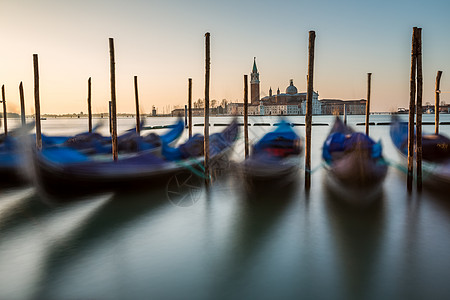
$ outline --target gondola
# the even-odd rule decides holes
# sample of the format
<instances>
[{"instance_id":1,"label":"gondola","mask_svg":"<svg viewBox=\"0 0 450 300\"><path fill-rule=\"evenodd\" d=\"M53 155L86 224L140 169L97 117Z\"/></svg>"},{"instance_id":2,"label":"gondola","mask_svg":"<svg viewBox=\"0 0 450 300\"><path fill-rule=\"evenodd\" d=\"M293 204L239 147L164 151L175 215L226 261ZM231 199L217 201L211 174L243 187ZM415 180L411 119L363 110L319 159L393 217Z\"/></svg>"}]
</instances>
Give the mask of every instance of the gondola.
<instances>
[{"instance_id":1,"label":"gondola","mask_svg":"<svg viewBox=\"0 0 450 300\"><path fill-rule=\"evenodd\" d=\"M350 127L343 123L339 117L336 117L335 122L322 148L322 157L324 162L326 173L325 180L326 186L333 195L350 203L364 205L371 203L382 194L382 185L388 170L388 166L383 157L381 142L376 142L368 136L360 132L356 132Z\"/></svg>"},{"instance_id":2,"label":"gondola","mask_svg":"<svg viewBox=\"0 0 450 300\"><path fill-rule=\"evenodd\" d=\"M240 175L244 180L246 187L249 191L259 191L269 189L279 189L290 185L296 180L301 163L301 154L303 150L303 140L294 130L290 124L283 119L278 125L276 129L265 134L257 143L253 145L250 156L245 160L239 164L239 169Z\"/></svg>"},{"instance_id":3,"label":"gondola","mask_svg":"<svg viewBox=\"0 0 450 300\"><path fill-rule=\"evenodd\" d=\"M118 136L118 149L119 153L130 153L154 149L161 147L163 143L169 144L175 142L181 135L184 129L184 121L180 118L172 125L168 126L171 129L162 135L158 135L153 132L145 135L136 133L135 128L130 129ZM112 153L111 138L110 136L103 136L94 130L91 132L87 132L76 135L72 137L57 137L51 136L43 138L43 144L49 146L55 145L58 146L65 146L79 150L86 154L107 154ZM143 127L143 123L141 123L141 128Z\"/></svg>"},{"instance_id":4,"label":"gondola","mask_svg":"<svg viewBox=\"0 0 450 300\"><path fill-rule=\"evenodd\" d=\"M26 182L28 173L26 159L26 155L29 149L34 147L36 136L27 134L34 127L34 123L28 123L22 127L15 129L7 135L0 135L0 180L12 183L17 183ZM126 131L118 137L118 145L119 153L123 154L128 153L134 153L142 151L154 152L161 151L162 144L170 145L178 140L184 129L184 122L180 117L174 124L169 126L171 128L162 135L158 135L152 132L145 135L141 135L137 134L135 128L130 129ZM103 156L108 155L112 153L111 138L100 135L97 131L98 126L95 126L92 132L86 132L73 136L62 136L42 135L42 146L44 149L61 147L75 149L86 155L94 156L98 159Z\"/></svg>"},{"instance_id":5,"label":"gondola","mask_svg":"<svg viewBox=\"0 0 450 300\"><path fill-rule=\"evenodd\" d=\"M442 134L423 134L422 139L422 176L424 185L436 192L446 192L450 191L450 139ZM405 166L407 165L408 143L408 122L401 122L397 116L393 116L390 129L391 140L401 156Z\"/></svg>"},{"instance_id":6,"label":"gondola","mask_svg":"<svg viewBox=\"0 0 450 300\"><path fill-rule=\"evenodd\" d=\"M24 177L20 170L20 164L23 163L22 156L23 151L25 146L20 143L21 139L26 139L28 137L28 133L34 128L34 123L33 122L25 124L24 126L12 130L6 134L0 134L0 184L11 184L24 183Z\"/></svg>"},{"instance_id":7,"label":"gondola","mask_svg":"<svg viewBox=\"0 0 450 300\"><path fill-rule=\"evenodd\" d=\"M161 156L149 150L140 151L136 153L119 155L118 161L113 161L112 156L98 160L93 156L87 155L75 149L68 147L58 147L42 149L42 151L35 151L33 158L36 182L39 191L49 196L62 196L67 199L85 194L111 191L118 192L129 192L163 185L176 173L183 170L201 170L203 159L203 136L195 135L186 142L175 148L171 147L165 143L162 146ZM210 154L211 160L216 159L230 150L238 135L238 124L234 121L220 133L210 135Z\"/></svg>"}]
</instances>

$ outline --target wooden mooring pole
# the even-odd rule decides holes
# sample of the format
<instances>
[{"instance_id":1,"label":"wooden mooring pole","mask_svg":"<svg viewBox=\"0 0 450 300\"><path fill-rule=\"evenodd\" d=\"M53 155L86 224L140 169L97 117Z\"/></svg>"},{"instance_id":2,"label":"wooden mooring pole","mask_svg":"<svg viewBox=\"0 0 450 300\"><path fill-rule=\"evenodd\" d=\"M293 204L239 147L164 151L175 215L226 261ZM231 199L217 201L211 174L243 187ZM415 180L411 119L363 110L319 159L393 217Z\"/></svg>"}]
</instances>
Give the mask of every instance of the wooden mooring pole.
<instances>
[{"instance_id":1,"label":"wooden mooring pole","mask_svg":"<svg viewBox=\"0 0 450 300\"><path fill-rule=\"evenodd\" d=\"M90 134L92 131L92 114L91 97L91 77L89 77L88 80L88 95L87 99L88 105L88 128Z\"/></svg>"},{"instance_id":2,"label":"wooden mooring pole","mask_svg":"<svg viewBox=\"0 0 450 300\"><path fill-rule=\"evenodd\" d=\"M437 71L436 81L435 88L435 134L439 134L439 117L440 111L440 82L442 74L442 71Z\"/></svg>"},{"instance_id":3,"label":"wooden mooring pole","mask_svg":"<svg viewBox=\"0 0 450 300\"><path fill-rule=\"evenodd\" d=\"M26 121L25 105L24 94L22 81L21 83L20 81L19 88L20 105L21 109L21 122L22 126L25 125Z\"/></svg>"},{"instance_id":4,"label":"wooden mooring pole","mask_svg":"<svg viewBox=\"0 0 450 300\"><path fill-rule=\"evenodd\" d=\"M38 56L37 54L33 54L34 76L34 87L35 109L35 116L36 138L36 146L37 150L41 150L42 148L41 126L40 117L40 108L39 87L39 75L38 60Z\"/></svg>"},{"instance_id":5,"label":"wooden mooring pole","mask_svg":"<svg viewBox=\"0 0 450 300\"><path fill-rule=\"evenodd\" d=\"M305 177L305 187L306 191L310 191L311 181L311 140L312 118L312 109L313 87L314 59L315 33L315 31L309 31L309 46L308 65L307 88L306 114L305 119Z\"/></svg>"},{"instance_id":6,"label":"wooden mooring pole","mask_svg":"<svg viewBox=\"0 0 450 300\"><path fill-rule=\"evenodd\" d=\"M4 128L4 133L7 137L8 134L7 121L7 110L6 105L5 88L3 84L2 86L2 98L3 110Z\"/></svg>"},{"instance_id":7,"label":"wooden mooring pole","mask_svg":"<svg viewBox=\"0 0 450 300\"><path fill-rule=\"evenodd\" d=\"M208 185L210 182L209 158L209 104L210 98L209 100L210 70L210 34L208 31L205 35L205 52L206 56L205 61L205 92L204 115L204 156L205 178L205 183Z\"/></svg>"},{"instance_id":8,"label":"wooden mooring pole","mask_svg":"<svg viewBox=\"0 0 450 300\"><path fill-rule=\"evenodd\" d=\"M109 116L108 114L109 118L109 131L111 135L112 133L112 101L109 101L108 106Z\"/></svg>"},{"instance_id":9,"label":"wooden mooring pole","mask_svg":"<svg viewBox=\"0 0 450 300\"><path fill-rule=\"evenodd\" d=\"M417 188L418 192L422 192L422 104L423 86L422 63L422 28L417 28L416 32L417 58L417 100L416 109L417 107L416 116L416 157L417 179Z\"/></svg>"},{"instance_id":10,"label":"wooden mooring pole","mask_svg":"<svg viewBox=\"0 0 450 300\"><path fill-rule=\"evenodd\" d=\"M416 85L416 68L417 58L416 33L417 27L414 27L413 30L412 40L411 57L410 85L410 95L409 112L408 135L408 140L407 171L407 189L409 193L412 191L413 174L414 154L414 121L415 107Z\"/></svg>"},{"instance_id":11,"label":"wooden mooring pole","mask_svg":"<svg viewBox=\"0 0 450 300\"><path fill-rule=\"evenodd\" d=\"M344 117L343 115L344 120L344 124L347 125L347 107L345 103L343 105L344 108L342 109L344 110L343 113Z\"/></svg>"},{"instance_id":12,"label":"wooden mooring pole","mask_svg":"<svg viewBox=\"0 0 450 300\"><path fill-rule=\"evenodd\" d=\"M249 155L249 150L248 131L248 76L244 74L244 145L245 155L245 159L247 159Z\"/></svg>"},{"instance_id":13,"label":"wooden mooring pole","mask_svg":"<svg viewBox=\"0 0 450 300\"><path fill-rule=\"evenodd\" d=\"M192 97L192 78L189 78L188 81L188 126L189 138L193 137L192 136Z\"/></svg>"},{"instance_id":14,"label":"wooden mooring pole","mask_svg":"<svg viewBox=\"0 0 450 300\"><path fill-rule=\"evenodd\" d=\"M367 73L367 95L366 109L365 124L365 134L368 135L369 135L369 123L370 109L370 105L371 87L371 77L372 73Z\"/></svg>"},{"instance_id":15,"label":"wooden mooring pole","mask_svg":"<svg viewBox=\"0 0 450 300\"><path fill-rule=\"evenodd\" d=\"M140 115L139 104L138 87L138 83L137 76L134 76L134 83L135 97L136 115L136 132L139 136L140 132Z\"/></svg>"},{"instance_id":16,"label":"wooden mooring pole","mask_svg":"<svg viewBox=\"0 0 450 300\"><path fill-rule=\"evenodd\" d=\"M118 161L118 154L117 133L117 129L116 106L116 101L115 78L115 61L114 46L114 42L113 38L109 38L110 60L110 74L111 96L111 110L112 144L112 152L114 161Z\"/></svg>"}]
</instances>

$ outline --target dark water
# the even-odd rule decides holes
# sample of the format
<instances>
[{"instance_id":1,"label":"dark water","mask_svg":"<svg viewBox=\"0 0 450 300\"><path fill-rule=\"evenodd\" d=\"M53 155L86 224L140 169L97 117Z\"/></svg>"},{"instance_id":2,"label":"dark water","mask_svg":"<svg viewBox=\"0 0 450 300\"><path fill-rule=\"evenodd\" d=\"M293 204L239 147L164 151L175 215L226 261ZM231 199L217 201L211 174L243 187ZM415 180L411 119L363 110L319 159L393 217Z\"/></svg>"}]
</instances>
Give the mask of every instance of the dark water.
<instances>
[{"instance_id":1,"label":"dark water","mask_svg":"<svg viewBox=\"0 0 450 300\"><path fill-rule=\"evenodd\" d=\"M450 254L450 197L426 191L421 195L407 195L404 172L395 167L400 161L389 139L389 126L371 126L371 136L382 140L385 155L392 164L385 182L382 196L369 207L350 206L329 194L324 186L324 172L321 167L320 152L323 141L330 128L326 126L314 126L313 130L312 157L313 172L311 193L306 194L303 187L303 173L299 177L299 184L293 187L270 191L261 195L246 195L236 175L218 177L211 188L194 190L181 200L169 196L164 186L156 190L126 195L105 194L59 205L38 196L33 187L3 188L0 192L0 299L301 299L450 299ZM76 133L85 129L85 120L45 120L42 125L44 132L51 134ZM250 127L250 137L255 140L271 127ZM239 160L243 158L242 139L234 149L232 159ZM274 117L253 117L249 122L278 122ZM149 119L153 125L170 124L172 119ZM129 128L134 120L118 120L122 130ZM364 122L364 116L350 116L349 123ZM314 117L313 122L330 123L331 117ZM389 116L372 116L371 121L389 121ZM211 118L211 124L228 122L229 118ZM441 126L441 131L450 136L450 126ZM301 123L304 118L296 117L290 121ZM433 132L433 126L425 126L424 131ZM219 131L222 127L211 126L211 131ZM302 135L305 127L295 127ZM440 118L450 122L449 114ZM203 123L199 117L193 123ZM204 127L194 127L200 133ZM364 126L354 126L361 131Z\"/></svg>"}]
</instances>

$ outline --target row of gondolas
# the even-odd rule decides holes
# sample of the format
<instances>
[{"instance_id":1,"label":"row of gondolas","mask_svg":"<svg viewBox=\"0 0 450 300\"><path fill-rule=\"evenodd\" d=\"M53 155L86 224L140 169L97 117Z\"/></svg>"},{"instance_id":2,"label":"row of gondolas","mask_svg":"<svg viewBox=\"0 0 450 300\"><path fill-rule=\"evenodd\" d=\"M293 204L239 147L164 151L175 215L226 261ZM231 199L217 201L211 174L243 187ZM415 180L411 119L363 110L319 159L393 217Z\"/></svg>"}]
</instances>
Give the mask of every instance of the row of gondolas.
<instances>
[{"instance_id":1,"label":"row of gondolas","mask_svg":"<svg viewBox=\"0 0 450 300\"><path fill-rule=\"evenodd\" d=\"M100 135L96 130L70 137L42 135L42 149L38 151L30 145L35 141L35 137L28 133L34 128L33 124L29 124L6 135L0 135L0 182L27 181L35 183L39 190L47 195L68 197L102 191L127 191L164 185L179 172L189 172L198 176L204 174L203 160L204 156L204 136L197 134L182 143L177 143L184 129L184 123L180 118L165 134L159 135L152 133L144 135L137 134L135 129L131 129L118 137L119 159L115 162L112 158L111 138ZM322 147L322 156L327 174L327 186L340 197L358 202L369 201L379 194L388 170L388 164L383 156L381 143L360 132L356 132L337 117ZM247 159L238 164L237 170L249 189L257 190L268 186L272 189L282 189L288 184L296 182L301 164L304 141L293 129L289 122L282 120L273 131L267 133L253 145L251 153ZM423 170L425 184L441 189L450 190L450 140L442 134L423 135ZM234 119L223 131L210 135L210 164L227 159L232 148L239 135L239 124ZM392 142L406 160L407 148L408 124L394 117L390 130Z\"/></svg>"}]
</instances>

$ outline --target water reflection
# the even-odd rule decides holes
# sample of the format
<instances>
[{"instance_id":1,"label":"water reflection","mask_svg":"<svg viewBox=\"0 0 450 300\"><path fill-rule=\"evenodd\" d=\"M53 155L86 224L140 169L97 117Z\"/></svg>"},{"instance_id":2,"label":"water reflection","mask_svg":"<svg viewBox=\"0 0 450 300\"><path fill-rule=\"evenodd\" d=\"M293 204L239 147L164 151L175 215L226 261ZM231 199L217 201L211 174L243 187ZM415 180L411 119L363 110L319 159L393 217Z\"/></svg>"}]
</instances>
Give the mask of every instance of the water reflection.
<instances>
[{"instance_id":1,"label":"water reflection","mask_svg":"<svg viewBox=\"0 0 450 300\"><path fill-rule=\"evenodd\" d=\"M67 283L71 281L61 283L61 278L63 278L75 268L87 256L91 256L98 252L108 253L112 241L119 239L122 231L126 231L130 227L141 218L162 206L169 203L164 196L164 188L153 192L129 195L116 195L106 202L76 227L65 234L64 238L53 244L46 250L45 261L42 268L41 288L37 298L45 299L55 297L55 293L62 285L66 290L64 295L79 295L80 291L73 290ZM115 270L107 276L108 270L98 262L88 268L99 272L108 277L119 278L127 274L122 274L120 270ZM113 247L119 247L118 244Z\"/></svg>"},{"instance_id":2,"label":"water reflection","mask_svg":"<svg viewBox=\"0 0 450 300\"><path fill-rule=\"evenodd\" d=\"M232 235L228 241L218 263L214 268L216 274L221 274L217 278L213 291L222 291L220 296L225 299L244 298L246 294L258 295L264 298L264 292L265 288L259 288L257 283L253 282L254 278L255 267L264 264L260 260L264 258L266 252L273 246L273 242L276 238L278 228L281 224L283 217L289 210L295 200L294 196L298 189L298 185L291 184L285 187L285 190L266 191L266 193L254 193L244 188L239 191L237 195L239 197L233 221L230 225L230 231ZM271 261L265 261L270 265Z\"/></svg>"},{"instance_id":3,"label":"water reflection","mask_svg":"<svg viewBox=\"0 0 450 300\"><path fill-rule=\"evenodd\" d=\"M329 192L326 196L326 210L335 245L330 251L335 251L337 263L338 272L341 276L340 280L343 291L346 295L343 299L368 299L372 292L372 286L381 256L381 251L385 226L384 197L380 197L368 205L360 206L347 203L336 197Z\"/></svg>"}]
</instances>

